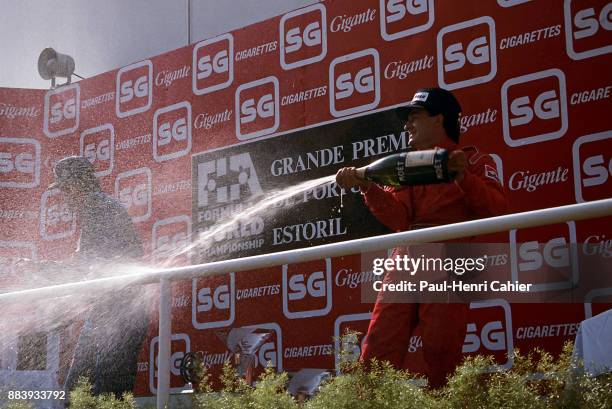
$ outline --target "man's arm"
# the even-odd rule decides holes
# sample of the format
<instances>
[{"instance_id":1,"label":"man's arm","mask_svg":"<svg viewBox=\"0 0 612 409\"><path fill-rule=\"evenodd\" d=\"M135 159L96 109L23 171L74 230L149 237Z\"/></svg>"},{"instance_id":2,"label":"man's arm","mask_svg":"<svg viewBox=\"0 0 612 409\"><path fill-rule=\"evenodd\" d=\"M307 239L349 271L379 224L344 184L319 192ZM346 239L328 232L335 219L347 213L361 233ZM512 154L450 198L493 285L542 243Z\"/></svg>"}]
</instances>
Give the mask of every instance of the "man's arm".
<instances>
[{"instance_id":1,"label":"man's arm","mask_svg":"<svg viewBox=\"0 0 612 409\"><path fill-rule=\"evenodd\" d=\"M490 217L505 214L508 210L508 204L504 189L499 180L494 162L489 155L479 153L474 149L466 148L467 167L461 176L454 181L465 194L468 206L473 213L478 217Z\"/></svg>"}]
</instances>

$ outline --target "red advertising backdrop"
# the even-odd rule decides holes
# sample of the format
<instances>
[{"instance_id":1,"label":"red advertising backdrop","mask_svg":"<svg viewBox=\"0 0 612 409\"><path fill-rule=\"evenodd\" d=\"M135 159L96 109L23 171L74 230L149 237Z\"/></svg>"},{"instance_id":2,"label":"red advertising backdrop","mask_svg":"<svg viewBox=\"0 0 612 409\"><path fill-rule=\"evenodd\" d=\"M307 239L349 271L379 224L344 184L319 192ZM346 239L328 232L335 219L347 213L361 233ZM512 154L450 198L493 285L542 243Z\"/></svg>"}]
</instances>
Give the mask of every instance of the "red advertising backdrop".
<instances>
[{"instance_id":1,"label":"red advertising backdrop","mask_svg":"<svg viewBox=\"0 0 612 409\"><path fill-rule=\"evenodd\" d=\"M401 148L405 135L398 130L393 149L389 132L355 126L368 122L384 125L387 111L410 100L419 87L440 86L454 91L462 105L461 142L491 154L509 197L511 213L606 198L612 193L611 54L612 2L597 0L534 1L526 0L469 1L435 0L337 0L317 4L51 91L0 88L0 260L4 272L10 272L15 259L60 260L75 249L79 223L57 190L48 190L56 161L68 155L83 154L94 164L103 189L116 197L128 208L152 262L162 263L196 237L211 197L228 204L244 202L244 194L266 195L255 174L259 158L250 154L258 149L280 161L283 170L269 177L282 187L294 182L290 175L311 169L300 168L297 152L318 152L322 177L343 166L366 162ZM360 303L360 287L373 279L356 255L175 283L173 290L172 389L178 391L187 388L175 365L185 352L201 351L212 372L217 373L230 354L215 332L250 325L273 334L257 353L259 368L269 360L280 370L294 371L304 367L335 368L336 337L348 327L365 333L372 305ZM511 349L541 346L555 354L576 332L578 322L604 308L596 303L612 293L609 287L575 304L511 304L502 298L472 304L463 352L494 354L501 365L512 366ZM538 282L537 271L560 266L555 253L544 251L561 240L567 256L565 268L576 269L568 242L588 256L610 260L612 241L610 217L508 232L488 237L489 241L510 243L508 252L490 260L517 280ZM156 390L156 324L154 320L140 354L136 395L153 395ZM382 233L380 226L357 232L345 214L325 227L336 228L333 241ZM277 251L270 227L262 233L255 223L237 230L238 238L269 233L260 243L266 250ZM323 170L323 150L332 148L339 134L346 149ZM418 370L423 339L415 333L407 350L414 355L412 370ZM232 249L257 249L257 243L232 246L235 240L216 254L232 258ZM221 207L211 224L233 212ZM173 259L173 265L188 262L188 256ZM351 145L351 135L361 132L360 139ZM291 246L322 244L315 241ZM358 203L357 193L347 198Z\"/></svg>"}]
</instances>

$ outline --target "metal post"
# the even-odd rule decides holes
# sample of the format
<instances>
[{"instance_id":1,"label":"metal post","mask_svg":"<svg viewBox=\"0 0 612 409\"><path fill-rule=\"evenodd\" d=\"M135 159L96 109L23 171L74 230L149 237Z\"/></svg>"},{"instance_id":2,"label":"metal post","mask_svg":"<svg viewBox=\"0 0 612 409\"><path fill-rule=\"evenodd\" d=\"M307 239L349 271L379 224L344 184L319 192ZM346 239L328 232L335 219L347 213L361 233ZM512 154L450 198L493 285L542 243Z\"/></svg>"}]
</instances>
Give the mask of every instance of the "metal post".
<instances>
[{"instance_id":1,"label":"metal post","mask_svg":"<svg viewBox=\"0 0 612 409\"><path fill-rule=\"evenodd\" d=\"M168 278L161 278L160 283L159 323L158 350L158 369L157 392L157 409L164 409L168 406L170 382L171 337L171 284Z\"/></svg>"}]
</instances>

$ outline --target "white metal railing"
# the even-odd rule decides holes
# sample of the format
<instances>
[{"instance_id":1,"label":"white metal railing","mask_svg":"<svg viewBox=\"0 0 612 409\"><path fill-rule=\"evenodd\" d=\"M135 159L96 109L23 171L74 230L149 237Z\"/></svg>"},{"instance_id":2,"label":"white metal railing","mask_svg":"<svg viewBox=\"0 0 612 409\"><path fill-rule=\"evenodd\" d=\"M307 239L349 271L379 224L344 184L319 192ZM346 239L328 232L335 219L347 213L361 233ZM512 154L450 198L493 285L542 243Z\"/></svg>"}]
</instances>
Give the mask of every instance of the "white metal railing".
<instances>
[{"instance_id":1,"label":"white metal railing","mask_svg":"<svg viewBox=\"0 0 612 409\"><path fill-rule=\"evenodd\" d=\"M214 275L230 272L242 271L309 261L370 251L382 250L399 246L420 243L434 242L493 233L515 229L533 227L569 221L575 221L612 215L612 198L594 201L488 218L422 229L299 249L190 266L151 271L119 277L111 277L9 293L0 294L0 308L4 304L15 302L26 297L33 299L45 297L52 298L75 293L93 285L99 288L113 288L119 284L126 285L160 283L158 377L157 400L157 409L163 409L168 404L170 373L171 317L171 281Z\"/></svg>"}]
</instances>

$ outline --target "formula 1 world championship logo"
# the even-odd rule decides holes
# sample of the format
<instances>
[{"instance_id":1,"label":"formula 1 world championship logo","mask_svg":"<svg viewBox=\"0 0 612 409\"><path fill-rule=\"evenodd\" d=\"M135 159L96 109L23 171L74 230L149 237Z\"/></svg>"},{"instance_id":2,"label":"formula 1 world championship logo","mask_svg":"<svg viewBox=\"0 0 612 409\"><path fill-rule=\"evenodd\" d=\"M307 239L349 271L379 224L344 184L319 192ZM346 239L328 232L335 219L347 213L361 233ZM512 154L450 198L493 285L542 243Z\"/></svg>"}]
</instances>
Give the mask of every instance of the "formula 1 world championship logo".
<instances>
[{"instance_id":1,"label":"formula 1 world championship logo","mask_svg":"<svg viewBox=\"0 0 612 409\"><path fill-rule=\"evenodd\" d=\"M192 76L192 90L195 95L202 95L226 88L232 84L234 76L234 67L233 63L234 45L232 34L227 33L214 38L202 41L195 45L193 51Z\"/></svg>"},{"instance_id":2,"label":"formula 1 world championship logo","mask_svg":"<svg viewBox=\"0 0 612 409\"><path fill-rule=\"evenodd\" d=\"M293 69L320 61L325 58L327 51L327 24L326 9L323 4L318 3L304 8L289 12L282 17L280 21L280 61L281 67L285 70Z\"/></svg>"},{"instance_id":3,"label":"formula 1 world championship logo","mask_svg":"<svg viewBox=\"0 0 612 409\"><path fill-rule=\"evenodd\" d=\"M434 13L434 0L380 0L380 25L381 35L384 40L391 41L426 31L432 27L435 18Z\"/></svg>"},{"instance_id":4,"label":"formula 1 world championship logo","mask_svg":"<svg viewBox=\"0 0 612 409\"><path fill-rule=\"evenodd\" d=\"M48 91L45 95L44 120L43 129L45 134L50 138L57 137L75 132L79 128L80 106L80 88L79 84L72 84Z\"/></svg>"},{"instance_id":5,"label":"formula 1 world championship logo","mask_svg":"<svg viewBox=\"0 0 612 409\"><path fill-rule=\"evenodd\" d=\"M566 46L567 55L574 60L580 60L607 54L612 52L612 44L610 32L612 29L612 1L590 0L564 0L564 11Z\"/></svg>"},{"instance_id":6,"label":"formula 1 world championship logo","mask_svg":"<svg viewBox=\"0 0 612 409\"><path fill-rule=\"evenodd\" d=\"M326 259L312 262L294 264L290 265L285 263L282 267L282 281L283 313L286 318L293 319L327 315L331 311L332 305L332 282L331 259L326 257Z\"/></svg>"},{"instance_id":7,"label":"formula 1 world championship logo","mask_svg":"<svg viewBox=\"0 0 612 409\"><path fill-rule=\"evenodd\" d=\"M504 140L508 146L515 147L561 138L566 132L568 128L567 100L565 75L560 69L550 69L544 71L533 73L509 79L503 84L501 92Z\"/></svg>"},{"instance_id":8,"label":"formula 1 world championship logo","mask_svg":"<svg viewBox=\"0 0 612 409\"><path fill-rule=\"evenodd\" d=\"M0 188L8 188L31 189L39 186L40 180L41 158L41 146L39 141L31 138L20 138L0 137Z\"/></svg>"},{"instance_id":9,"label":"formula 1 world championship logo","mask_svg":"<svg viewBox=\"0 0 612 409\"><path fill-rule=\"evenodd\" d=\"M490 16L484 16L475 19L458 23L443 28L438 32L437 41L438 81L441 87L451 90L488 82L495 77L497 70L495 22Z\"/></svg>"},{"instance_id":10,"label":"formula 1 world championship logo","mask_svg":"<svg viewBox=\"0 0 612 409\"><path fill-rule=\"evenodd\" d=\"M341 117L373 109L378 106L381 97L380 82L380 62L378 50L370 48L335 58L329 65L330 113L335 117Z\"/></svg>"}]
</instances>

